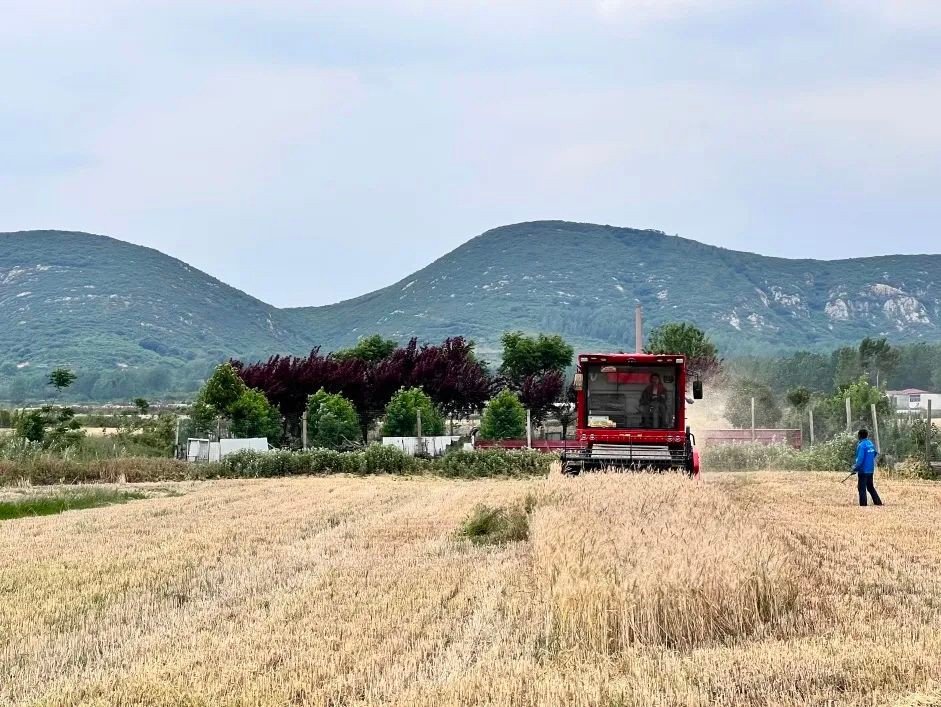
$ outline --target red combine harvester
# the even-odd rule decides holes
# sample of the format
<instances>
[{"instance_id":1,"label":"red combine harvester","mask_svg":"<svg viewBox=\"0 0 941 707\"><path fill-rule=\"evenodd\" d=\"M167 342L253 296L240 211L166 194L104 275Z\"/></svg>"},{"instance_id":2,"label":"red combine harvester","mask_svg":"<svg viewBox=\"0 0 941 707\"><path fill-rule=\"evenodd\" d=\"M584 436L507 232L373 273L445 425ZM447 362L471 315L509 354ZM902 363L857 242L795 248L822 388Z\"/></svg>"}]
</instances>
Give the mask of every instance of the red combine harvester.
<instances>
[{"instance_id":1,"label":"red combine harvester","mask_svg":"<svg viewBox=\"0 0 941 707\"><path fill-rule=\"evenodd\" d=\"M683 469L692 476L699 473L699 459L694 436L686 425L686 406L691 401L686 398L687 375L686 360L683 355L621 353L617 354L579 354L575 378L577 397L576 447L569 445L562 455L563 473L576 474L586 470L609 467L629 469ZM702 383L697 380L692 383L693 399L702 399Z\"/></svg>"}]
</instances>

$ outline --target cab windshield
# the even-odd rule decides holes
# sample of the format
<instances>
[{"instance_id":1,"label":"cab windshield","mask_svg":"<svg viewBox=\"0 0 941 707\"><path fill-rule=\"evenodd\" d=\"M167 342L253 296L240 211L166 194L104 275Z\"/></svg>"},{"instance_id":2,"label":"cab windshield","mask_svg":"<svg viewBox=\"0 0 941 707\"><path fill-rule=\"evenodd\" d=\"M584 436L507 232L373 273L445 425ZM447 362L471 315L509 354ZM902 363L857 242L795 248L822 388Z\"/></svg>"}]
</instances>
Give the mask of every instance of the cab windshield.
<instances>
[{"instance_id":1,"label":"cab windshield","mask_svg":"<svg viewBox=\"0 0 941 707\"><path fill-rule=\"evenodd\" d=\"M673 429L677 410L676 367L668 365L618 365L598 363L583 366L587 418L584 423L590 428L627 429Z\"/></svg>"}]
</instances>

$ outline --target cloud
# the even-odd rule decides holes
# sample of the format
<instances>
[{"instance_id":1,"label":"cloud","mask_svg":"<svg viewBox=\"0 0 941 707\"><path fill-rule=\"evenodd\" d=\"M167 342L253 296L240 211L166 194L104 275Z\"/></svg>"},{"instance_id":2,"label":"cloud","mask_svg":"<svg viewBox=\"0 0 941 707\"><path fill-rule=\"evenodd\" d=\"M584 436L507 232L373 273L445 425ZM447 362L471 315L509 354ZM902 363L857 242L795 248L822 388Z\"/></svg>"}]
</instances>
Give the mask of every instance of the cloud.
<instances>
[{"instance_id":1,"label":"cloud","mask_svg":"<svg viewBox=\"0 0 941 707\"><path fill-rule=\"evenodd\" d=\"M881 23L896 27L929 30L941 27L941 3L936 0L829 0L846 15L866 18Z\"/></svg>"},{"instance_id":2,"label":"cloud","mask_svg":"<svg viewBox=\"0 0 941 707\"><path fill-rule=\"evenodd\" d=\"M719 11L732 7L748 4L748 0L596 0L597 12L605 19L624 19L645 21L668 20L684 18L699 14Z\"/></svg>"},{"instance_id":3,"label":"cloud","mask_svg":"<svg viewBox=\"0 0 941 707\"><path fill-rule=\"evenodd\" d=\"M59 183L60 197L80 203L99 199L102 194L118 195L114 209L150 208L157 203L226 205L250 196L301 145L316 144L328 127L354 108L362 92L357 75L344 69L231 67L190 80L171 95L163 92L115 111L86 137L86 151L95 156L95 165Z\"/></svg>"}]
</instances>

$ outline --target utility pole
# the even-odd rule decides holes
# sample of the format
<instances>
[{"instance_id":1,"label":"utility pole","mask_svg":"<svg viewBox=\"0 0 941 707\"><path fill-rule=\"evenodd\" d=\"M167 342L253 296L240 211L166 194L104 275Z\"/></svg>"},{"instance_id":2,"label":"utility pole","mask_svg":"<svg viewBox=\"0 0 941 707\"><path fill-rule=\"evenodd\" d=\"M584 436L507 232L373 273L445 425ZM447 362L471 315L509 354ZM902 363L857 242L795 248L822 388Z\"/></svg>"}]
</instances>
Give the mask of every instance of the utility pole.
<instances>
[{"instance_id":1,"label":"utility pole","mask_svg":"<svg viewBox=\"0 0 941 707\"><path fill-rule=\"evenodd\" d=\"M643 325L642 305L638 302L635 306L635 353L642 353L644 348Z\"/></svg>"},{"instance_id":2,"label":"utility pole","mask_svg":"<svg viewBox=\"0 0 941 707\"><path fill-rule=\"evenodd\" d=\"M527 408L526 413L527 440L527 448L532 449L532 438L531 415L531 410Z\"/></svg>"},{"instance_id":3,"label":"utility pole","mask_svg":"<svg viewBox=\"0 0 941 707\"><path fill-rule=\"evenodd\" d=\"M852 432L852 418L851 401L848 396L845 400L846 424L846 431L850 433Z\"/></svg>"},{"instance_id":4,"label":"utility pole","mask_svg":"<svg viewBox=\"0 0 941 707\"><path fill-rule=\"evenodd\" d=\"M755 399L753 396L751 399L751 440L753 444L756 440L756 424L755 403Z\"/></svg>"},{"instance_id":5,"label":"utility pole","mask_svg":"<svg viewBox=\"0 0 941 707\"><path fill-rule=\"evenodd\" d=\"M815 442L814 421L813 413L813 409L811 407L808 412L809 412L809 425L810 441L810 445L813 446Z\"/></svg>"},{"instance_id":6,"label":"utility pole","mask_svg":"<svg viewBox=\"0 0 941 707\"><path fill-rule=\"evenodd\" d=\"M876 406L875 404L871 404L871 412L876 448L878 453L882 455L882 449L880 441L880 437L878 420Z\"/></svg>"},{"instance_id":7,"label":"utility pole","mask_svg":"<svg viewBox=\"0 0 941 707\"><path fill-rule=\"evenodd\" d=\"M308 448L308 411L305 410L302 415L301 426L302 448L305 452Z\"/></svg>"}]
</instances>

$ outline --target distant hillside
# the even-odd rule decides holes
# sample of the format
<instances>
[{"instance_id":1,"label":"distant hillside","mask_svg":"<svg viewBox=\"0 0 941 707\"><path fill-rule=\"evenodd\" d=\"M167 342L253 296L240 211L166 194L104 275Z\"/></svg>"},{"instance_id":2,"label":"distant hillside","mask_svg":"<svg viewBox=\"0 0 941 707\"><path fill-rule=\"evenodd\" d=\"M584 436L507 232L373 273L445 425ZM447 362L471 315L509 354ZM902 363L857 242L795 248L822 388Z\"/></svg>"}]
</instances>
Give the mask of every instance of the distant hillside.
<instances>
[{"instance_id":1,"label":"distant hillside","mask_svg":"<svg viewBox=\"0 0 941 707\"><path fill-rule=\"evenodd\" d=\"M6 366L34 367L46 364L91 365L113 368L280 350L303 350L306 345L282 322L282 312L158 251L102 236L74 232L34 231L0 234L0 340L4 342L0 360Z\"/></svg>"},{"instance_id":2,"label":"distant hillside","mask_svg":"<svg viewBox=\"0 0 941 707\"><path fill-rule=\"evenodd\" d=\"M736 252L653 231L548 221L512 225L488 231L392 286L333 306L288 310L330 344L348 345L361 335L377 331L399 339L415 335L435 341L456 333L473 337L486 350L496 348L501 331L515 328L559 332L582 346L616 349L633 346L633 303L641 300L649 326L676 320L691 321L707 330L718 342L725 354L764 353L802 348L827 349L882 333L899 342L941 337L941 256L891 256L834 261L792 260Z\"/></svg>"},{"instance_id":3,"label":"distant hillside","mask_svg":"<svg viewBox=\"0 0 941 707\"><path fill-rule=\"evenodd\" d=\"M725 250L657 232L562 222L534 222L502 227L478 236L425 268L389 287L332 306L279 310L159 252L106 237L73 232L43 231L0 234L0 373L62 365L107 368L175 366L185 361L257 356L273 352L303 352L320 343L327 351L375 332L403 340L413 335L434 342L455 334L475 338L484 354L496 351L501 333L509 329L560 332L582 348L623 349L633 342L633 304L642 301L649 327L669 320L690 320L710 332L726 355L775 352L803 348L825 349L883 333L896 342L941 339L941 256L893 256L837 261L787 260Z\"/></svg>"}]
</instances>

